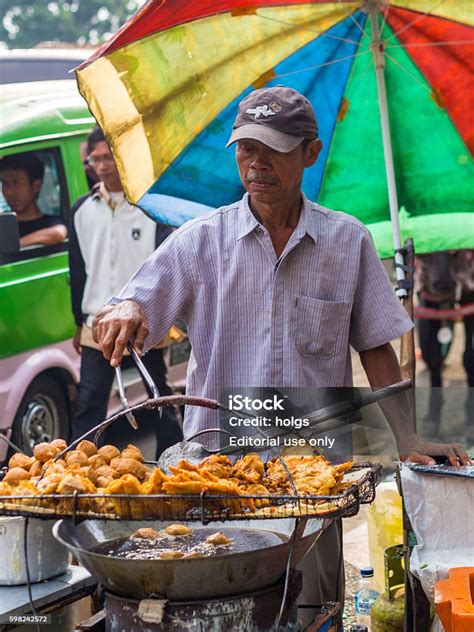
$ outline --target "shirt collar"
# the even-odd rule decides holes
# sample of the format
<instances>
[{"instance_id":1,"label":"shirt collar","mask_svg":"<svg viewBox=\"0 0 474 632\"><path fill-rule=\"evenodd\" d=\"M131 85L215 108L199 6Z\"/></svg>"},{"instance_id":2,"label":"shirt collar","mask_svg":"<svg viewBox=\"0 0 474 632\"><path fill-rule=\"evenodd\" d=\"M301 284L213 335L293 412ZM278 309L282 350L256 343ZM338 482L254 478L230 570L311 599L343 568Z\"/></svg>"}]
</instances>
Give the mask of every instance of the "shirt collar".
<instances>
[{"instance_id":1,"label":"shirt collar","mask_svg":"<svg viewBox=\"0 0 474 632\"><path fill-rule=\"evenodd\" d=\"M239 231L237 237L237 241L244 237L258 227L260 224L253 214L250 208L249 203L249 195L247 192L243 197L240 203L239 216Z\"/></svg>"},{"instance_id":2,"label":"shirt collar","mask_svg":"<svg viewBox=\"0 0 474 632\"><path fill-rule=\"evenodd\" d=\"M304 194L302 193L303 202L299 225L301 225L303 229L302 235L307 234L316 242L318 237L317 224L317 214L312 207L312 204Z\"/></svg>"},{"instance_id":3,"label":"shirt collar","mask_svg":"<svg viewBox=\"0 0 474 632\"><path fill-rule=\"evenodd\" d=\"M302 201L303 201L301 213L295 232L295 237L302 238L306 233L315 241L317 240L316 213L314 213L310 202L302 192ZM240 205L240 225L237 240L241 239L261 225L251 211L249 204L249 195L247 192L242 199Z\"/></svg>"},{"instance_id":4,"label":"shirt collar","mask_svg":"<svg viewBox=\"0 0 474 632\"><path fill-rule=\"evenodd\" d=\"M93 186L92 191L92 195L93 199L100 199L104 200L107 205L114 211L118 204L112 197L109 192L106 188L104 182L100 181Z\"/></svg>"}]
</instances>

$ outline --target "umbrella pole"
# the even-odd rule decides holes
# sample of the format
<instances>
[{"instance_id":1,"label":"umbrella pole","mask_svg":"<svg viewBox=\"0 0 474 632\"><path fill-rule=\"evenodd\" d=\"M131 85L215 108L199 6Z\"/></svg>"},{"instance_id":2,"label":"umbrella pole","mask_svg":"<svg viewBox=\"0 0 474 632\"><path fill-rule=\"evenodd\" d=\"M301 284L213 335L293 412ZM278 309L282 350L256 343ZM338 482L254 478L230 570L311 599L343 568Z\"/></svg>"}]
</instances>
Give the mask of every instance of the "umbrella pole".
<instances>
[{"instance_id":1,"label":"umbrella pole","mask_svg":"<svg viewBox=\"0 0 474 632\"><path fill-rule=\"evenodd\" d=\"M410 281L405 274L408 269L404 262L404 250L402 250L398 210L398 204L387 102L384 71L385 63L384 44L381 39L378 17L380 10L379 0L368 0L367 5L372 31L372 39L371 48L374 61L378 95L386 173L388 189L393 241L394 241L396 278L398 283L397 294L408 312L412 311ZM426 632L429 628L429 603L418 579L409 572L409 562L411 551L409 543L412 530L407 514L403 511L404 525L405 573L405 621L404 629L408 632ZM414 345L414 335L412 330L402 338L401 355L402 376L412 378L414 384L415 370ZM409 245L409 259L413 260L413 242ZM416 415L414 409L411 414Z\"/></svg>"},{"instance_id":2,"label":"umbrella pole","mask_svg":"<svg viewBox=\"0 0 474 632\"><path fill-rule=\"evenodd\" d=\"M393 156L391 140L384 71L385 67L385 61L384 44L381 40L378 18L380 9L378 0L370 0L367 5L372 31L372 37L371 50L373 55L377 86L383 145L388 191L393 240L394 244L396 277L398 282L397 295L401 298L407 297L404 259L402 250L398 210L399 209L393 160Z\"/></svg>"}]
</instances>

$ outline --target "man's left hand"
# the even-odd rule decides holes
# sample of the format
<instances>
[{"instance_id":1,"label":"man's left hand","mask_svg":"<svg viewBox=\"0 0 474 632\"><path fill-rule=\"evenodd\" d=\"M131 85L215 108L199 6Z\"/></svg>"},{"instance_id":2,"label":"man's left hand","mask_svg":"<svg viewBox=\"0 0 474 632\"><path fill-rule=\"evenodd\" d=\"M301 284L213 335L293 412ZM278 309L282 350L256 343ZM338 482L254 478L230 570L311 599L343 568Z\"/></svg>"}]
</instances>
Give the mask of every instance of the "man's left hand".
<instances>
[{"instance_id":1,"label":"man's left hand","mask_svg":"<svg viewBox=\"0 0 474 632\"><path fill-rule=\"evenodd\" d=\"M404 442L403 446L400 450L400 460L404 461L408 460L412 462L428 465L433 465L437 463L432 457L439 456L445 456L448 460L450 465L454 466L465 465L469 465L473 463L470 459L463 446L459 443L444 443L426 442L416 435L410 435Z\"/></svg>"}]
</instances>

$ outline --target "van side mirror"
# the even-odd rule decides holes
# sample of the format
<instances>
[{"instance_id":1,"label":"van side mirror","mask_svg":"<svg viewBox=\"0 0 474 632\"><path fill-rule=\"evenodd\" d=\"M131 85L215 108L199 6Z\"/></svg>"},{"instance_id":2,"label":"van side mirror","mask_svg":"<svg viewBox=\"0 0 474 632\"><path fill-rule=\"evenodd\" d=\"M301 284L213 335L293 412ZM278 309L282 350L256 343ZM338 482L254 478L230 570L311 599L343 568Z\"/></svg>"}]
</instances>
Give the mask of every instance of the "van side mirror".
<instances>
[{"instance_id":1,"label":"van side mirror","mask_svg":"<svg viewBox=\"0 0 474 632\"><path fill-rule=\"evenodd\" d=\"M0 253L17 253L20 249L20 241L18 221L15 213L9 212L0 212Z\"/></svg>"}]
</instances>

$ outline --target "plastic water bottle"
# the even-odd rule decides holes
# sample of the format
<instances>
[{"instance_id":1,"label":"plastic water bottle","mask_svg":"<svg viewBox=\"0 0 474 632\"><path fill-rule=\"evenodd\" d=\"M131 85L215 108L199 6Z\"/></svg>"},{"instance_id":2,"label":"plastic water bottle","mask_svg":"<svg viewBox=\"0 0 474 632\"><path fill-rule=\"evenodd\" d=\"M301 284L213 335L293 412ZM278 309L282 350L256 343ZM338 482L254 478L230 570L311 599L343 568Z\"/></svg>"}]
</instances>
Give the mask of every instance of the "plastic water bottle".
<instances>
[{"instance_id":1,"label":"plastic water bottle","mask_svg":"<svg viewBox=\"0 0 474 632\"><path fill-rule=\"evenodd\" d=\"M355 609L358 623L367 626L370 630L370 615L373 604L379 595L380 594L380 590L374 578L374 571L372 567L365 567L360 569L360 577L355 596Z\"/></svg>"}]
</instances>

